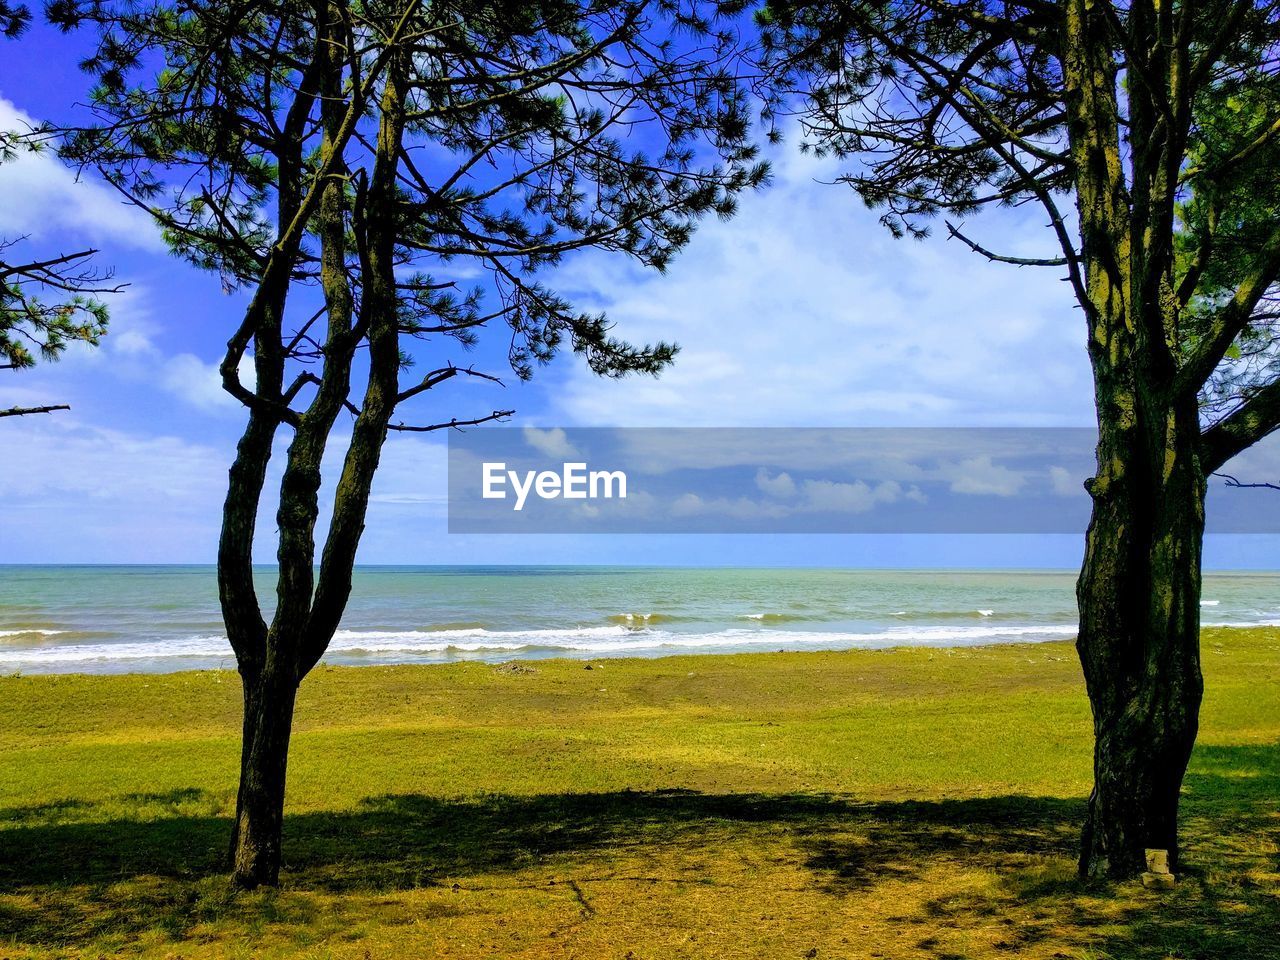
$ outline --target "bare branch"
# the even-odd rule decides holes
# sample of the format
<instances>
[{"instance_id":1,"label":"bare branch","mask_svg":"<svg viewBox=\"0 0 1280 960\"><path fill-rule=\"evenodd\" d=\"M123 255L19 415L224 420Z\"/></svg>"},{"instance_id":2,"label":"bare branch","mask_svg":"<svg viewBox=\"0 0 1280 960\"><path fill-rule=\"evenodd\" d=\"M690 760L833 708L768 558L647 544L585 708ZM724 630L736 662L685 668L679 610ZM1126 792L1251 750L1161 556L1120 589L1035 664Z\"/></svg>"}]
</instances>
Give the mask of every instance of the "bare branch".
<instances>
[{"instance_id":1,"label":"bare branch","mask_svg":"<svg viewBox=\"0 0 1280 960\"><path fill-rule=\"evenodd\" d=\"M398 394L395 402L400 403L432 388L440 383L459 375L463 375L489 381L504 387L503 381L496 376L478 371L472 367L462 368L451 365L447 367L427 373L419 384Z\"/></svg>"},{"instance_id":2,"label":"bare branch","mask_svg":"<svg viewBox=\"0 0 1280 960\"><path fill-rule=\"evenodd\" d=\"M1280 484L1265 482L1252 482L1248 483L1239 481L1235 476L1219 472L1211 475L1224 479L1226 487L1243 488L1264 488L1276 490L1280 490Z\"/></svg>"},{"instance_id":3,"label":"bare branch","mask_svg":"<svg viewBox=\"0 0 1280 960\"><path fill-rule=\"evenodd\" d=\"M33 407L29 408L13 407L6 410L0 410L0 418L33 414L45 414L61 410L69 410L72 408L68 405L49 405L47 406Z\"/></svg>"},{"instance_id":4,"label":"bare branch","mask_svg":"<svg viewBox=\"0 0 1280 960\"><path fill-rule=\"evenodd\" d=\"M1064 257L1054 258L1024 258L1001 255L994 253L979 245L963 234L949 221L944 221L951 236L961 241L972 250L991 261L1023 266L1033 266L1058 267L1067 266L1071 261Z\"/></svg>"},{"instance_id":5,"label":"bare branch","mask_svg":"<svg viewBox=\"0 0 1280 960\"><path fill-rule=\"evenodd\" d=\"M421 426L409 425L401 423L388 425L389 430L405 432L430 432L448 428L459 429L465 427L478 425L495 421L504 421L514 415L515 410L506 410L502 411L494 411L487 415L473 419L463 420L453 419L447 422Z\"/></svg>"}]
</instances>

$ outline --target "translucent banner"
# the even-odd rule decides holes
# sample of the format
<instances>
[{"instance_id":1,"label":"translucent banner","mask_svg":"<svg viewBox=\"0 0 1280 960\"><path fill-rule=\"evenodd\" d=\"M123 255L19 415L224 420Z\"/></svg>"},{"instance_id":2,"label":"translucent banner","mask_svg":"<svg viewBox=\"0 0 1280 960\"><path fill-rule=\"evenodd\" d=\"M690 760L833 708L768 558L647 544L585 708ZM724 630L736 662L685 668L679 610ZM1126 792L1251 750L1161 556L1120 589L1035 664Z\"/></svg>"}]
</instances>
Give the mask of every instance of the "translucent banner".
<instances>
[{"instance_id":1,"label":"translucent banner","mask_svg":"<svg viewBox=\"0 0 1280 960\"><path fill-rule=\"evenodd\" d=\"M479 429L450 433L448 521L451 533L970 533L975 534L1084 533L1091 505L1083 482L1094 473L1094 430L1069 428L524 428ZM1280 491L1229 487L1215 477L1209 485L1208 528L1219 533L1280 533ZM1280 478L1280 460L1270 447L1251 452L1251 461L1231 465L1234 475Z\"/></svg>"}]
</instances>

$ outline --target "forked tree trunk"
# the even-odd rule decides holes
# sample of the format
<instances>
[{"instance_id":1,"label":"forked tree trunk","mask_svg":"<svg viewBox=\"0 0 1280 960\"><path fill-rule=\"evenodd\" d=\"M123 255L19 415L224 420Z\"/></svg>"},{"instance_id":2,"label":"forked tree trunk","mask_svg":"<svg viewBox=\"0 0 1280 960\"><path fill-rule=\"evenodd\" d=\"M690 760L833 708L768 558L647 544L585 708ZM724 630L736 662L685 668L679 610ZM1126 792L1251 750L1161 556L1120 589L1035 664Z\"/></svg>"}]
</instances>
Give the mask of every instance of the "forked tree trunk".
<instances>
[{"instance_id":1,"label":"forked tree trunk","mask_svg":"<svg viewBox=\"0 0 1280 960\"><path fill-rule=\"evenodd\" d=\"M1178 861L1177 821L1180 789L1195 740L1203 685L1199 657L1199 609L1205 484L1199 460L1199 430L1194 402L1178 410L1140 414L1129 430L1103 424L1098 450L1099 474L1090 484L1094 505L1077 592L1080 612L1079 651L1093 713L1095 738L1094 779L1081 851L1080 870L1083 876L1125 879L1143 871L1145 848L1168 849L1175 868Z\"/></svg>"},{"instance_id":2,"label":"forked tree trunk","mask_svg":"<svg viewBox=\"0 0 1280 960\"><path fill-rule=\"evenodd\" d=\"M343 178L331 178L318 205L316 231L321 241L321 278L329 321L322 376L311 404L296 420L281 484L277 515L278 545L277 606L269 629L261 616L252 581L252 546L255 520L274 434L274 422L252 413L231 474L220 550L220 594L229 636L236 651L245 695L241 779L231 845L233 882L244 889L279 883L288 749L298 684L320 659L338 626L350 592L352 572L368 506L372 482L398 396L398 377L401 361L395 279L396 167L403 139L406 56L398 53L388 69L381 100L377 154L366 197L363 291L357 324L352 323L353 302L345 265L346 223ZM352 360L362 336L368 343L368 379L337 485L318 579L314 572L315 536L322 462L331 430L349 392ZM347 109L342 108L338 45L321 45L333 59L319 87L327 99L323 113L327 127L321 153L338 150ZM266 334L255 334L255 342L265 342L255 362L279 342L278 309ZM278 394L282 383L283 358L277 355L268 387ZM331 166L336 171L346 170L339 157Z\"/></svg>"},{"instance_id":3,"label":"forked tree trunk","mask_svg":"<svg viewBox=\"0 0 1280 960\"><path fill-rule=\"evenodd\" d=\"M278 884L288 753L297 686L291 669L272 668L255 677L242 677L244 700L244 739L237 811L232 837L232 865L234 885L246 889Z\"/></svg>"}]
</instances>

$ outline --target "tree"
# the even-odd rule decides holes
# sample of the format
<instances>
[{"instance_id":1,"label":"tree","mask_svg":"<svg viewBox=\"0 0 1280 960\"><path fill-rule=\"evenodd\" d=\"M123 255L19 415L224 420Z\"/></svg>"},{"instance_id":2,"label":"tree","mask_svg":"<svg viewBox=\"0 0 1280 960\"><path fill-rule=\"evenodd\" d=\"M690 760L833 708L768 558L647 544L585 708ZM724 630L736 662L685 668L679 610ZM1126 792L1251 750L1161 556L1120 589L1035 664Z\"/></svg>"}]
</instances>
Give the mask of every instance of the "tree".
<instances>
[{"instance_id":1,"label":"tree","mask_svg":"<svg viewBox=\"0 0 1280 960\"><path fill-rule=\"evenodd\" d=\"M21 35L29 25L31 20L31 13L29 7L25 4L13 4L5 0L0 0L0 34L9 39L15 38Z\"/></svg>"},{"instance_id":2,"label":"tree","mask_svg":"<svg viewBox=\"0 0 1280 960\"><path fill-rule=\"evenodd\" d=\"M57 361L70 341L80 341L96 346L106 331L108 316L106 305L94 295L121 291L122 286L107 286L110 277L87 266L87 262L98 251L90 249L71 254L23 263L0 259L0 361L0 370L20 370L34 366L37 354L46 361ZM0 418L71 409L66 403L33 407L16 406L0 410ZM7 255L19 241L0 240L0 255ZM46 290L60 294L52 304L40 297Z\"/></svg>"},{"instance_id":3,"label":"tree","mask_svg":"<svg viewBox=\"0 0 1280 960\"><path fill-rule=\"evenodd\" d=\"M67 0L50 8L55 23L96 29L96 51L84 64L96 77L93 124L62 132L65 156L93 167L158 221L175 251L252 294L220 365L225 389L248 409L230 476L217 559L221 607L244 687L243 751L232 851L235 882L247 888L278 881L288 747L297 686L323 655L345 609L374 477L388 432L435 430L507 417L505 409L407 424L395 416L401 405L459 379L498 377L454 360L488 328L503 327L515 375L525 379L567 345L602 376L659 372L675 355L671 344L635 347L614 337L605 318L578 313L538 277L568 252L587 247L618 251L661 270L704 214L730 215L737 192L760 185L767 175L748 139L747 93L736 80L737 37L676 2L422 2L418 0L125 0L79 4ZM250 558L273 445L281 430L289 433L278 497L276 604L269 622L255 591ZM318 569L314 566L323 456L344 415L352 432L334 488ZM423 353L431 358L427 372L401 379ZM460 290L459 278L480 272L480 286ZM251 356L253 383L239 374Z\"/></svg>"},{"instance_id":4,"label":"tree","mask_svg":"<svg viewBox=\"0 0 1280 960\"><path fill-rule=\"evenodd\" d=\"M1032 258L1001 253L949 220L950 235L991 261L1063 270L1087 330L1098 420L1097 474L1086 484L1094 503L1078 587L1080 630L1077 644L1095 722L1094 782L1081 850L1081 873L1124 878L1143 870L1144 848L1167 848L1176 862L1179 790L1196 736L1202 685L1198 646L1200 571L1206 476L1280 425L1280 379L1269 363L1240 363L1275 350L1267 298L1280 272L1280 199L1274 174L1280 140L1277 4L1250 0L838 0L774 1L762 15L773 117L798 113L808 148L857 162L840 181L854 189L896 235L926 236L931 217L965 218L992 206L1037 205L1047 217L1054 254Z\"/></svg>"},{"instance_id":5,"label":"tree","mask_svg":"<svg viewBox=\"0 0 1280 960\"><path fill-rule=\"evenodd\" d=\"M98 250L89 249L27 261L15 249L28 238L7 239L0 236L0 370L18 371L34 366L37 356L46 361L57 361L70 341L80 341L97 347L108 326L108 310L98 296L121 291L122 287L111 283L111 273L93 269L88 263ZM0 0L0 33L9 39L21 35L31 17L26 6L12 6ZM0 131L0 163L11 160L24 145L21 133ZM0 418L71 409L65 403L39 406L0 408ZM54 294L54 302L47 302L48 294Z\"/></svg>"}]
</instances>

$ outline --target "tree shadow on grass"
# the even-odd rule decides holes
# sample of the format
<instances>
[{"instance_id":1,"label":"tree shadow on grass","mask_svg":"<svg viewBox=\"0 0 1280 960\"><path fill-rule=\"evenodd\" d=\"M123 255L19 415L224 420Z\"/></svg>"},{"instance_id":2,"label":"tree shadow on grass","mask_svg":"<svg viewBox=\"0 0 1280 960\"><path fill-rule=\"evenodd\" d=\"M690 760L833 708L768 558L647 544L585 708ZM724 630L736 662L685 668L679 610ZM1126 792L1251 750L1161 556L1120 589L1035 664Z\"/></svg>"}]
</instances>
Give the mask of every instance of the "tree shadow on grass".
<instances>
[{"instance_id":1,"label":"tree shadow on grass","mask_svg":"<svg viewBox=\"0 0 1280 960\"><path fill-rule=\"evenodd\" d=\"M1280 788L1280 750L1274 747L1201 747L1187 781L1186 830L1191 871L1171 896L1080 884L1071 871L1083 804L1079 798L1013 797L869 803L827 794L709 794L674 790L443 799L417 794L370 798L353 811L292 814L286 821L286 896L234 897L223 879L223 856L231 822L225 817L183 814L190 809L217 809L219 800L195 790L113 799L109 809L117 815L122 803L152 812L150 819L95 818L93 805L76 800L0 811L0 942L65 946L125 944L150 930L181 941L204 923L311 925L324 922L334 898L465 882L470 875L519 874L552 864L561 875L661 848L729 848L744 837L780 847L806 869L817 897L875 897L880 884L917 884L927 892L939 871L980 871L989 881L923 899L890 920L916 930L915 955L954 958L955 936L981 929L1004 928L994 947L1011 955L1047 943L1113 958L1279 957L1280 909L1274 879Z\"/></svg>"},{"instance_id":2,"label":"tree shadow on grass","mask_svg":"<svg viewBox=\"0 0 1280 960\"><path fill-rule=\"evenodd\" d=\"M370 797L353 811L294 814L286 818L286 872L306 875L308 887L334 892L412 888L467 874L515 869L551 856L603 849L671 843L758 824L785 825L811 853L807 864L830 893L873 885L887 871L909 872L907 861L919 862L944 852L956 857L982 850L1058 853L1068 852L1077 828L1078 799L1015 797L879 803L821 794L709 794L684 790L532 795L493 794L457 800L416 794ZM153 819L92 820L93 805L80 801L61 801L0 811L0 820L20 825L4 832L7 860L0 864L0 893L60 884L96 884L143 876L191 880L223 873L229 818L176 816ZM830 832L861 828L868 839L860 853L851 852L828 840ZM149 803L198 799L201 791L187 790L117 799ZM77 822L41 823L73 812Z\"/></svg>"},{"instance_id":3,"label":"tree shadow on grass","mask_svg":"<svg viewBox=\"0 0 1280 960\"><path fill-rule=\"evenodd\" d=\"M993 946L1016 955L1042 943L1079 950L1064 955L1108 960L1280 960L1280 746L1199 746L1185 782L1181 816L1186 870L1173 893L1148 892L1137 885L1083 884L1070 873L1045 868L1044 863L1009 861L1000 872L999 889L931 899L917 916L903 919L935 933L993 923L1006 925L1008 933ZM1033 851L1035 841L1028 837L1021 850Z\"/></svg>"}]
</instances>

